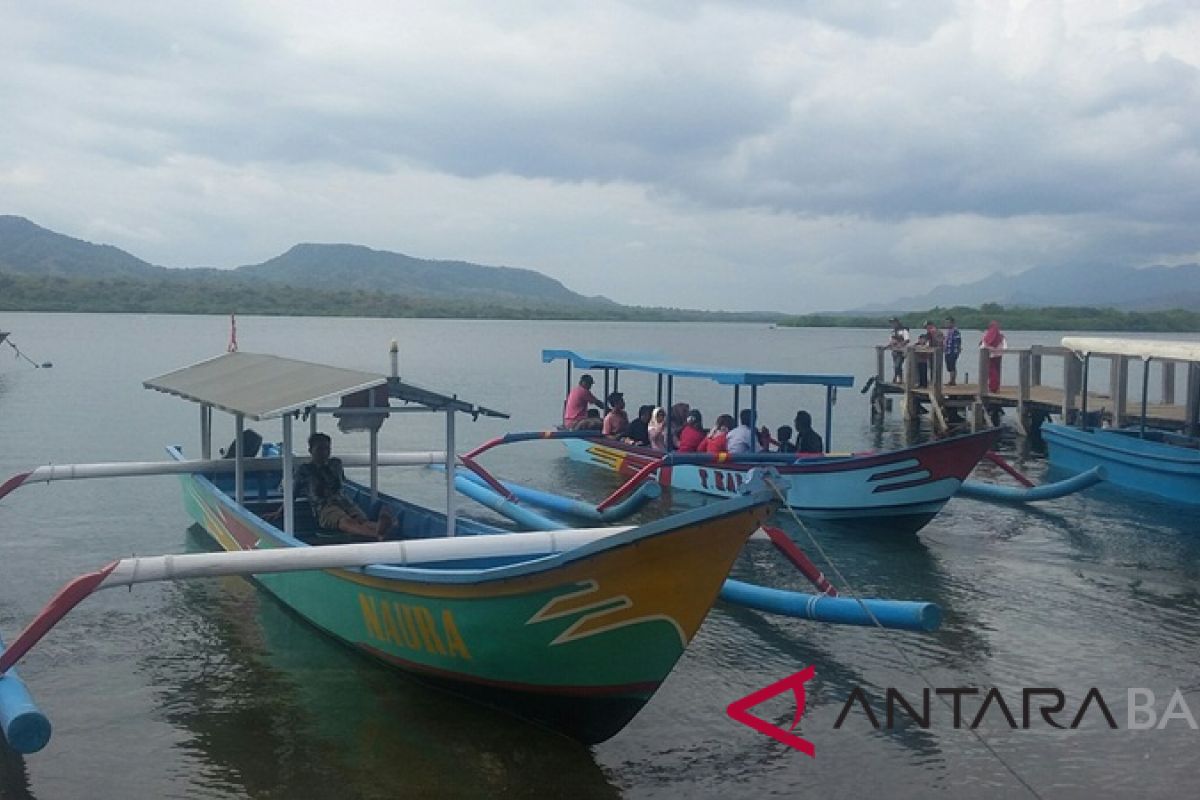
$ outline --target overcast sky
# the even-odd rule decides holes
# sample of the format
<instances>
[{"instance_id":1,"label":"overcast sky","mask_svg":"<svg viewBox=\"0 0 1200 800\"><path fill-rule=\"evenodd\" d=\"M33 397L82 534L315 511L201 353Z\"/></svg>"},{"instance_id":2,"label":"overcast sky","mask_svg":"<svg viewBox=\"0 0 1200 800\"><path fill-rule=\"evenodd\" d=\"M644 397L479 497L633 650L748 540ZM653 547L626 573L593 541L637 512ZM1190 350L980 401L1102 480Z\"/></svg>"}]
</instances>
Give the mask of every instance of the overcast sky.
<instances>
[{"instance_id":1,"label":"overcast sky","mask_svg":"<svg viewBox=\"0 0 1200 800\"><path fill-rule=\"evenodd\" d=\"M1200 3L1179 1L888 2L884 0L693 2L356 2L71 2L0 0L0 213L21 215L58 232L116 246L161 266L234 266L267 260L299 242L349 242L416 256L535 268L586 294L603 294L621 302L714 309L804 311L848 308L1038 265L1109 263L1139 266L1200 261Z\"/></svg>"}]
</instances>

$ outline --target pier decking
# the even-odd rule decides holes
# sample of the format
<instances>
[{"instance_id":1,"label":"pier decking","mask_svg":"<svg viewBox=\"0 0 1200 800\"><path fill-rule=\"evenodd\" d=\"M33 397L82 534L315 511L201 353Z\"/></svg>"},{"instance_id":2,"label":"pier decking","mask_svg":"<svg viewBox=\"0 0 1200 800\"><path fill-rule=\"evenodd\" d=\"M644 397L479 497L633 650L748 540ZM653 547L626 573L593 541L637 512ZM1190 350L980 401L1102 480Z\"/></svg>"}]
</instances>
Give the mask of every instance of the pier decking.
<instances>
[{"instance_id":1,"label":"pier decking","mask_svg":"<svg viewBox=\"0 0 1200 800\"><path fill-rule=\"evenodd\" d=\"M1000 408L1016 408L1016 428L1025 435L1035 426L1035 419L1057 414L1066 418L1076 411L1097 412L1116 428L1143 417L1141 401L1130 404L1128 388L1131 356L1092 352L1091 358L1110 360L1108 393L1089 391L1085 400L1081 391L1084 382L1083 363L1075 352L1063 347L1038 346L1004 351L1004 358L1018 360L1018 384L1001 386L995 392L988 389L986 382L945 384L943 349L911 345L906 348L901 382L892 381L891 347L876 346L876 380L873 398L875 410L881 415L886 412L888 395L901 395L901 410L906 420L916 420L927 407L935 430L942 433L949 428L948 416L965 410L973 430L993 424L990 411ZM1182 363L1181 403L1176 403L1176 362L1155 361L1159 374L1161 402L1147 404L1144 413L1147 424L1158 428L1187 429L1192 436L1198 433L1197 409L1200 405L1200 365ZM1043 361L1048 358L1061 362L1061 380L1058 385L1043 384ZM989 351L978 350L978 362L972 366L975 376L987 376ZM927 386L918 385L919 365L923 361L928 365ZM964 350L958 364L960 374L966 374L971 350ZM1143 370L1143 382L1149 381L1151 371ZM1141 397L1140 387L1134 397Z\"/></svg>"}]
</instances>

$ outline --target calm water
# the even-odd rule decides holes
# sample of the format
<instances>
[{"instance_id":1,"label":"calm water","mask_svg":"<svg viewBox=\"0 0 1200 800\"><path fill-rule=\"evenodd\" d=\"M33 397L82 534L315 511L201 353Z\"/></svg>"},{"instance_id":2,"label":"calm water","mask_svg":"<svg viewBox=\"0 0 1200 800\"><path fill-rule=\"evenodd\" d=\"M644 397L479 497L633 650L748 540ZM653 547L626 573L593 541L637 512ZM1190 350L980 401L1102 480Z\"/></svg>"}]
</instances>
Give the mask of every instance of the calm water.
<instances>
[{"instance_id":1,"label":"calm water","mask_svg":"<svg viewBox=\"0 0 1200 800\"><path fill-rule=\"evenodd\" d=\"M151 585L91 598L25 660L21 671L56 728L48 749L27 759L0 754L0 797L514 797L1028 796L995 758L935 704L931 729L874 730L859 709L833 729L851 688L861 687L877 701L890 686L916 699L924 686L1001 688L1020 724L1021 687L1058 687L1066 693L1068 722L1091 686L1099 688L1123 730L1110 730L1094 712L1075 730L1057 730L1034 719L1029 730L1010 730L1000 714L989 714L979 730L997 753L1046 797L1195 795L1200 786L1200 734L1176 718L1164 730L1125 731L1126 687L1152 688L1160 715L1175 687L1200 715L1200 524L1195 516L1150 501L1095 490L1033 510L1012 510L958 498L916 538L811 532L861 594L937 601L947 614L940 632L924 635L824 626L718 606L656 698L619 737L590 749L411 683L321 637L242 580ZM870 376L882 331L778 330L754 326L246 318L238 321L241 348L385 372L389 339L400 340L403 376L512 413L512 420L459 423L460 449L510 429L542 429L560 413L563 367L539 363L542 346L658 350L689 360ZM55 367L39 371L7 358L0 363L0 477L43 463L157 459L168 442L197 448L198 413L193 405L142 390L141 380L222 352L228 338L225 318L16 314L2 320L24 350ZM10 638L67 578L123 555L180 552L197 547L172 478L27 486L0 503L0 630ZM813 760L727 719L728 703L811 664L816 668L800 733L818 746ZM567 462L555 444L539 443L493 452L484 462L511 479L599 499L615 485L610 476ZM906 438L896 418L872 431L865 398L855 389L839 394L834 448L893 446ZM777 586L803 588L803 580L767 547L751 544L735 569L738 576ZM382 434L385 449L438 448L441 420L406 414L387 423ZM762 417L773 425L789 422L797 407L821 409L819 394L769 388L760 396ZM418 470L384 473L384 487L435 504L443 495L436 477ZM706 411L729 407L728 392L685 382L678 392ZM621 385L632 406L654 399L652 378L625 375ZM1056 343L1059 335L1017 333L1010 344ZM782 702L759 709L786 727L791 708ZM365 449L365 437L338 436L334 445L343 452ZM1013 455L1037 479L1046 475L1042 459ZM217 439L232 438L232 419L220 418ZM789 525L803 545L809 534ZM1059 368L1046 363L1047 384Z\"/></svg>"}]
</instances>

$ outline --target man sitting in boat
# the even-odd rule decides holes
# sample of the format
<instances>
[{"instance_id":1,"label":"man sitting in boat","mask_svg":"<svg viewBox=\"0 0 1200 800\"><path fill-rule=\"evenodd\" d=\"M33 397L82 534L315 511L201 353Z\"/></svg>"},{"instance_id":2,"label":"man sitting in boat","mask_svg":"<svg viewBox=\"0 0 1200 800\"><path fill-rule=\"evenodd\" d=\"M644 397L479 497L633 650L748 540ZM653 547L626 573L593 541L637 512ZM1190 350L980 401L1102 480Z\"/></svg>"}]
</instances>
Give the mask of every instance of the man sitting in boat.
<instances>
[{"instance_id":1,"label":"man sitting in boat","mask_svg":"<svg viewBox=\"0 0 1200 800\"><path fill-rule=\"evenodd\" d=\"M614 391L609 394L608 399L609 410L604 419L602 430L604 435L616 438L623 438L628 432L630 425L628 415L625 409L625 401L622 393Z\"/></svg>"},{"instance_id":2,"label":"man sitting in boat","mask_svg":"<svg viewBox=\"0 0 1200 800\"><path fill-rule=\"evenodd\" d=\"M799 410L796 415L794 421L797 436L796 451L803 453L824 453L824 448L822 437L813 430L811 414L804 410Z\"/></svg>"},{"instance_id":3,"label":"man sitting in boat","mask_svg":"<svg viewBox=\"0 0 1200 800\"><path fill-rule=\"evenodd\" d=\"M323 433L314 433L307 439L312 462L300 466L295 473L296 493L307 497L318 526L324 530L337 531L350 535L382 540L391 529L393 522L390 512L385 506L377 521L372 522L358 506L343 494L342 488L346 480L341 460L331 456L331 438Z\"/></svg>"},{"instance_id":4,"label":"man sitting in boat","mask_svg":"<svg viewBox=\"0 0 1200 800\"><path fill-rule=\"evenodd\" d=\"M585 374L580 377L578 385L571 390L565 402L563 416L563 427L569 430L588 429L601 426L593 423L589 418L587 412L590 404L601 408L605 405L591 393L591 389L594 384L594 380L591 375Z\"/></svg>"},{"instance_id":5,"label":"man sitting in boat","mask_svg":"<svg viewBox=\"0 0 1200 800\"><path fill-rule=\"evenodd\" d=\"M776 434L777 442L777 452L784 453L792 453L796 452L796 445L791 441L793 433L793 429L789 426L784 425L779 427Z\"/></svg>"},{"instance_id":6,"label":"man sitting in boat","mask_svg":"<svg viewBox=\"0 0 1200 800\"><path fill-rule=\"evenodd\" d=\"M755 433L752 427L753 419L752 409L747 408L740 411L739 416L740 424L729 432L727 439L727 449L730 454L746 453L750 452Z\"/></svg>"}]
</instances>

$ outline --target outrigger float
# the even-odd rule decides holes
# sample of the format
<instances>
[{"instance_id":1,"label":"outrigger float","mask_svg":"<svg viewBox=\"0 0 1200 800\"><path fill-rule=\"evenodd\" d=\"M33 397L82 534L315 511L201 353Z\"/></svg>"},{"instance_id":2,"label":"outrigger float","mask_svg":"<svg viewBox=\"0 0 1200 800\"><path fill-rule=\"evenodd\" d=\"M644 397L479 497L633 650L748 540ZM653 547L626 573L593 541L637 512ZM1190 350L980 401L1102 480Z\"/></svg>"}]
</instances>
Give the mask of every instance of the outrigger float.
<instances>
[{"instance_id":1,"label":"outrigger float","mask_svg":"<svg viewBox=\"0 0 1200 800\"><path fill-rule=\"evenodd\" d=\"M1102 469L1108 481L1122 488L1194 507L1200 503L1200 342L1083 337L1064 337L1061 345L1074 351L1083 362L1082 406L1079 411L1077 424L1044 424L1040 433L1047 443L1051 465L1057 468L1078 473ZM1087 410L1087 387L1091 358L1106 356L1117 359L1136 358L1142 360L1143 374L1139 423L1133 426L1105 428ZM1152 428L1147 425L1150 366L1152 362L1187 365L1187 386L1184 404L1168 408L1180 413L1174 430L1163 426Z\"/></svg>"},{"instance_id":2,"label":"outrigger float","mask_svg":"<svg viewBox=\"0 0 1200 800\"><path fill-rule=\"evenodd\" d=\"M397 375L394 343L391 377L257 354L233 352L145 381L145 387L200 404L201 458L187 461L178 447L168 448L172 461L65 465L37 468L0 484L0 498L28 483L103 477L179 475L187 511L224 552L125 558L78 577L66 585L0 655L0 722L11 747L31 753L45 746L51 731L12 667L76 605L98 590L146 582L232 575L247 576L309 622L359 651L428 682L592 743L612 737L642 708L674 666L716 600L744 543L769 517L787 486L769 469L748 473L736 498L636 527L590 528L512 533L458 515L456 499L455 417L504 414L403 382ZM293 423L303 412L315 433L319 414L350 415L369 422L371 448L366 457L342 455L344 465L370 467L370 484L350 483L346 494L372 516L385 505L397 521L398 541L359 543L317 528L306 499L294 497L293 469L304 460L293 455ZM933 604L842 599L813 567L808 573L825 597L785 593L773 603L744 599L748 604L808 618L932 630L941 616ZM439 452L379 453L377 429L387 415L412 410L439 412L446 415L446 449ZM378 491L379 465L436 465L446 468L446 512L429 510ZM244 443L245 421L281 420L283 444L257 459L238 446L232 458L212 459L213 408L234 415L237 443ZM282 528L274 522L282 506Z\"/></svg>"}]
</instances>

